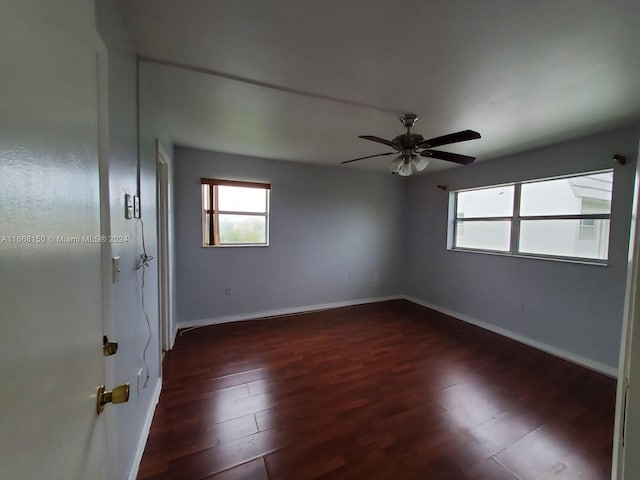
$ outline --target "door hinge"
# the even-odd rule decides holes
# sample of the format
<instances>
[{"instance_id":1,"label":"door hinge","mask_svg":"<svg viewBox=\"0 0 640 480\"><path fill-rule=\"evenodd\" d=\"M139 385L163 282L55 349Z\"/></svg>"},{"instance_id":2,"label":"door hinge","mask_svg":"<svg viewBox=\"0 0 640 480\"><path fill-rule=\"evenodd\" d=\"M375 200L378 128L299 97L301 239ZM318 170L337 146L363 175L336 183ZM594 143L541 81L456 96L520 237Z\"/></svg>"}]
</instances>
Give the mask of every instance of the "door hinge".
<instances>
[{"instance_id":1,"label":"door hinge","mask_svg":"<svg viewBox=\"0 0 640 480\"><path fill-rule=\"evenodd\" d=\"M118 350L118 343L109 341L108 337L107 336L103 336L103 355L106 356L110 356L115 354Z\"/></svg>"}]
</instances>

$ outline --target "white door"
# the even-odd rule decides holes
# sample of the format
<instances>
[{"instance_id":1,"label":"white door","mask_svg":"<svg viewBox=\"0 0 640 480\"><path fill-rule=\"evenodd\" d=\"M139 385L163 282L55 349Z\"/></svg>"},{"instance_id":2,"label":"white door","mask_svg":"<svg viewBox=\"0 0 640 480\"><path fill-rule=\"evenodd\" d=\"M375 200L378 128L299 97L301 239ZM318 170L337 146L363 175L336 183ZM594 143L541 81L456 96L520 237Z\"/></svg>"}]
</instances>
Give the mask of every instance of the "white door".
<instances>
[{"instance_id":1,"label":"white door","mask_svg":"<svg viewBox=\"0 0 640 480\"><path fill-rule=\"evenodd\" d=\"M102 350L101 245L95 241L100 232L96 34L92 1L45 2L37 0L3 0L0 6L0 256L0 412L0 478L13 480L30 479L104 479L106 469L104 416L96 416L96 393L105 376Z\"/></svg>"},{"instance_id":2,"label":"white door","mask_svg":"<svg viewBox=\"0 0 640 480\"><path fill-rule=\"evenodd\" d=\"M640 212L640 162L638 162L633 205L629 260L623 329L618 384L614 441L613 468L612 479L617 480L634 480L640 478L640 457L637 453L640 449L640 222L638 216Z\"/></svg>"}]
</instances>

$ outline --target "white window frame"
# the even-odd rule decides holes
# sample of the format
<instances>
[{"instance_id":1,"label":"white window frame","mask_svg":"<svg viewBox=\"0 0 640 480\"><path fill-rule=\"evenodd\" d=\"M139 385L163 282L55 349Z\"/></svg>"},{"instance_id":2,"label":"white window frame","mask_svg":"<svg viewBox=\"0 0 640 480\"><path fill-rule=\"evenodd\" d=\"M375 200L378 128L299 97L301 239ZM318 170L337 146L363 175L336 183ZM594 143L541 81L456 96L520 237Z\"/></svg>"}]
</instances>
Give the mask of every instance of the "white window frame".
<instances>
[{"instance_id":1,"label":"white window frame","mask_svg":"<svg viewBox=\"0 0 640 480\"><path fill-rule=\"evenodd\" d=\"M215 247L265 247L269 246L270 236L270 200L271 184L267 183L250 182L242 181L205 178L201 178L201 190L206 187L209 198L210 208L206 209L201 195L202 227L202 243L204 248ZM219 215L225 214L256 217L262 215L265 219L265 243L220 243L219 234ZM265 190L266 199L265 212L250 212L223 210L218 210L218 186L229 186L247 188L253 188ZM207 216L210 220L209 224L210 228L208 232L206 230Z\"/></svg>"},{"instance_id":2,"label":"white window frame","mask_svg":"<svg viewBox=\"0 0 640 480\"><path fill-rule=\"evenodd\" d=\"M606 259L597 259L585 257L530 253L519 252L520 228L521 221L534 220L609 220L609 233L611 229L611 214L536 215L525 216L520 214L521 191L522 185L526 184L587 176L603 173L615 173L613 168L601 170L516 182L454 190L450 194L450 207L449 229L450 239L448 249L454 251L481 253L512 256L523 258L530 258L601 265L606 266L608 263L610 244ZM457 210L458 193L462 192L482 190L501 187L514 186L513 212L512 216L466 217L457 217ZM509 250L498 250L463 247L457 247L457 220L462 220L466 223L477 221L511 221Z\"/></svg>"}]
</instances>

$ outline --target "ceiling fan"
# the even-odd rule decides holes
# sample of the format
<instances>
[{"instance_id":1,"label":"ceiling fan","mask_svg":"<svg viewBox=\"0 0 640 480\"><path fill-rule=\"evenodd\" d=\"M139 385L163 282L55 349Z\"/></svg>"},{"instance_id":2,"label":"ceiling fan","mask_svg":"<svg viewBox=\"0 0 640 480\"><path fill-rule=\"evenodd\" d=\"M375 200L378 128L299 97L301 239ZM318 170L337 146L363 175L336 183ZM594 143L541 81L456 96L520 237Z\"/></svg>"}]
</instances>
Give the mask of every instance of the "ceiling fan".
<instances>
[{"instance_id":1,"label":"ceiling fan","mask_svg":"<svg viewBox=\"0 0 640 480\"><path fill-rule=\"evenodd\" d=\"M392 140L387 140L376 136L364 135L358 137L386 145L396 151L361 157L341 162L341 165L374 157L400 154L390 162L389 167L392 173L407 177L414 172L420 172L428 165L430 157L464 165L472 163L475 159L474 157L431 149L435 147L481 138L478 132L471 130L465 130L450 134L426 140L421 134L411 133L411 129L416 123L418 116L414 114L407 114L399 118L408 132L397 136Z\"/></svg>"}]
</instances>

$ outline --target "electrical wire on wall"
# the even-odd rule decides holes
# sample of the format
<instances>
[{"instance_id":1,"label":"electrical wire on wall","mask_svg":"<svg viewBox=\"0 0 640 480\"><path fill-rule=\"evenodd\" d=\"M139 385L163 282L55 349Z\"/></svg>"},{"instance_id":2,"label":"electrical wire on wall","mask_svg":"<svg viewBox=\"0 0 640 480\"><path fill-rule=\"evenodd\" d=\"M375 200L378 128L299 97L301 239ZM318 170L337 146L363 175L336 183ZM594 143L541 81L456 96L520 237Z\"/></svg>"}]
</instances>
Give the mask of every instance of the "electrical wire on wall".
<instances>
[{"instance_id":1,"label":"electrical wire on wall","mask_svg":"<svg viewBox=\"0 0 640 480\"><path fill-rule=\"evenodd\" d=\"M140 260L136 268L137 270L142 269L141 284L141 302L143 314L145 319L148 331L148 336L142 354L142 359L145 369L146 376L144 382L143 387L147 387L146 386L150 377L149 370L146 360L146 356L148 348L152 339L152 331L150 321L145 306L144 293L146 268L150 267L150 262L154 257L147 254L144 233L144 223L141 217L137 220L139 220L141 227L141 233L143 252L141 255Z\"/></svg>"}]
</instances>

